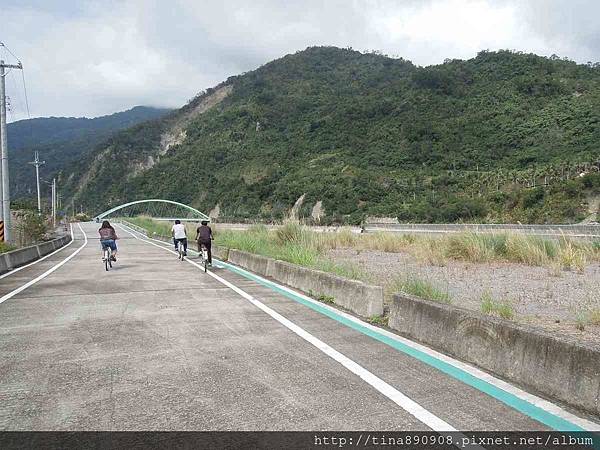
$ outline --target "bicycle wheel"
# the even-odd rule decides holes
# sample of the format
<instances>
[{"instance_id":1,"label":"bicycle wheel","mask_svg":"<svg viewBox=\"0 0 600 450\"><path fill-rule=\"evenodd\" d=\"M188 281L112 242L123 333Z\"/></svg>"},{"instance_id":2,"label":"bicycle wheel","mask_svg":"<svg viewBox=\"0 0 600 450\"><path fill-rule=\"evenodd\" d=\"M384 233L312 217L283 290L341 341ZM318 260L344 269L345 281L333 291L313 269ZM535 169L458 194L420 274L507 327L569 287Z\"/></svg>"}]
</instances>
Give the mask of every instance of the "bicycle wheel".
<instances>
[{"instance_id":1,"label":"bicycle wheel","mask_svg":"<svg viewBox=\"0 0 600 450\"><path fill-rule=\"evenodd\" d=\"M208 263L206 259L205 259L203 263L204 267L204 271L206 274L207 270L207 265Z\"/></svg>"},{"instance_id":2,"label":"bicycle wheel","mask_svg":"<svg viewBox=\"0 0 600 450\"><path fill-rule=\"evenodd\" d=\"M105 268L106 271L109 271L110 260L109 262L110 256L108 250L104 250L103 255L104 256Z\"/></svg>"}]
</instances>

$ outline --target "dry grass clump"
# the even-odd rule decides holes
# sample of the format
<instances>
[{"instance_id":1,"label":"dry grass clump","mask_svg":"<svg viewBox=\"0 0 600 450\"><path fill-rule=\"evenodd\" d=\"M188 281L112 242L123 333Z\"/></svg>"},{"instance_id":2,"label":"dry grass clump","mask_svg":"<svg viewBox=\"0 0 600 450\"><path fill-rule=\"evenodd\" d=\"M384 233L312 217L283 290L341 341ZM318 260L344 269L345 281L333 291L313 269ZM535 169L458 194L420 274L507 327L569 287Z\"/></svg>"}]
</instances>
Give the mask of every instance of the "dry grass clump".
<instances>
[{"instance_id":1,"label":"dry grass clump","mask_svg":"<svg viewBox=\"0 0 600 450\"><path fill-rule=\"evenodd\" d=\"M443 241L439 238L422 238L414 243L410 248L410 252L415 258L419 262L423 264L442 267L447 265L448 256L447 255L446 248Z\"/></svg>"},{"instance_id":2,"label":"dry grass clump","mask_svg":"<svg viewBox=\"0 0 600 450\"><path fill-rule=\"evenodd\" d=\"M481 299L481 311L486 314L491 315L496 315L502 318L510 320L514 318L515 314L512 304L506 300L498 300L494 299L489 291L487 291L482 294Z\"/></svg>"},{"instance_id":3,"label":"dry grass clump","mask_svg":"<svg viewBox=\"0 0 600 450\"><path fill-rule=\"evenodd\" d=\"M593 257L593 253L589 251L593 249L585 245L577 243L570 239L561 238L559 250L557 254L557 259L562 267L567 270L572 269L578 270L580 272L584 272L588 261L588 254Z\"/></svg>"},{"instance_id":4,"label":"dry grass clump","mask_svg":"<svg viewBox=\"0 0 600 450\"><path fill-rule=\"evenodd\" d=\"M585 327L589 325L600 326L600 307L595 307L587 310L579 311L576 316L575 327L581 331L585 331Z\"/></svg>"},{"instance_id":5,"label":"dry grass clump","mask_svg":"<svg viewBox=\"0 0 600 450\"><path fill-rule=\"evenodd\" d=\"M471 232L465 232L448 236L443 240L445 245L445 253L447 257L472 262L489 262L497 259L507 253L507 241L508 239L506 234L483 234Z\"/></svg>"},{"instance_id":6,"label":"dry grass clump","mask_svg":"<svg viewBox=\"0 0 600 450\"><path fill-rule=\"evenodd\" d=\"M451 303L452 299L448 291L442 290L428 281L414 276L410 276L408 277L403 277L392 280L386 287L386 294L391 295L398 292L402 292L420 298L434 301L442 303Z\"/></svg>"},{"instance_id":7,"label":"dry grass clump","mask_svg":"<svg viewBox=\"0 0 600 450\"><path fill-rule=\"evenodd\" d=\"M416 242L416 237L413 235L397 235L393 233L378 232L371 234L358 236L358 244L361 249L393 253L405 252L408 248Z\"/></svg>"},{"instance_id":8,"label":"dry grass clump","mask_svg":"<svg viewBox=\"0 0 600 450\"><path fill-rule=\"evenodd\" d=\"M588 314L589 323L593 325L600 325L600 307L596 307L598 308L591 309Z\"/></svg>"},{"instance_id":9,"label":"dry grass clump","mask_svg":"<svg viewBox=\"0 0 600 450\"><path fill-rule=\"evenodd\" d=\"M559 276L562 269L584 271L587 264L591 261L600 261L600 242L587 243L577 241L564 237L558 241L517 233L485 233L465 232L437 237L427 237L411 235L394 235L390 233L380 233L360 237L356 246L362 249L389 252L408 252L422 263L440 266L446 265L448 259L460 260L474 263L511 262L535 266L548 267L554 275Z\"/></svg>"}]
</instances>

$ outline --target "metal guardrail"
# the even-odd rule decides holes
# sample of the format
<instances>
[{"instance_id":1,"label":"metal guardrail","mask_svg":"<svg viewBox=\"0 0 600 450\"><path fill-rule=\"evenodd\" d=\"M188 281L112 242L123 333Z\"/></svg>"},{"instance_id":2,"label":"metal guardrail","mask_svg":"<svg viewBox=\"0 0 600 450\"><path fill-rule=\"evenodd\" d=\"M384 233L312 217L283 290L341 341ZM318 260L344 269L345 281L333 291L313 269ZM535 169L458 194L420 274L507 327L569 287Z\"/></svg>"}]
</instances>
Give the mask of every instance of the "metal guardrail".
<instances>
[{"instance_id":1,"label":"metal guardrail","mask_svg":"<svg viewBox=\"0 0 600 450\"><path fill-rule=\"evenodd\" d=\"M374 232L381 231L385 232L410 233L455 233L468 231L477 232L515 232L534 235L560 237L561 236L584 238L600 239L600 225L533 225L511 224L404 224L372 223L365 226L365 232Z\"/></svg>"}]
</instances>

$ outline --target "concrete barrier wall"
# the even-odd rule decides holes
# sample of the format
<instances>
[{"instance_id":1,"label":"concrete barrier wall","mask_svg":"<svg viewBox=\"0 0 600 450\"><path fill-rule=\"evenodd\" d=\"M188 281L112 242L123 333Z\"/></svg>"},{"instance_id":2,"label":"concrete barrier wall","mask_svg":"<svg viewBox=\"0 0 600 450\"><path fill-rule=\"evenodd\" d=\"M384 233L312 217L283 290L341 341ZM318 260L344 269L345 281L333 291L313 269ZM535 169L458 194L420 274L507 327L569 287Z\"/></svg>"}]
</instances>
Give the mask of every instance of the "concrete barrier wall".
<instances>
[{"instance_id":1,"label":"concrete barrier wall","mask_svg":"<svg viewBox=\"0 0 600 450\"><path fill-rule=\"evenodd\" d=\"M55 243L53 241L49 241L42 244L38 244L38 248L40 255L40 256L44 256L50 253L56 249Z\"/></svg>"},{"instance_id":2,"label":"concrete barrier wall","mask_svg":"<svg viewBox=\"0 0 600 450\"><path fill-rule=\"evenodd\" d=\"M11 267L9 258L7 257L6 253L2 253L4 254L0 254L0 274L4 273L10 270Z\"/></svg>"},{"instance_id":3,"label":"concrete barrier wall","mask_svg":"<svg viewBox=\"0 0 600 450\"><path fill-rule=\"evenodd\" d=\"M324 295L332 297L336 304L364 317L379 316L383 314L383 289L378 286L368 285L359 281L351 280L324 272L295 265L290 263L231 249L229 253L229 262L249 270L260 275L272 278L289 286L314 295Z\"/></svg>"},{"instance_id":4,"label":"concrete barrier wall","mask_svg":"<svg viewBox=\"0 0 600 450\"><path fill-rule=\"evenodd\" d=\"M242 251L231 249L229 252L229 262L251 271L262 276L268 276L268 269L269 261L275 261L270 258Z\"/></svg>"},{"instance_id":5,"label":"concrete barrier wall","mask_svg":"<svg viewBox=\"0 0 600 450\"><path fill-rule=\"evenodd\" d=\"M395 294L390 308L389 327L406 336L478 366L495 374L531 388L548 397L559 400L597 415L600 414L600 348L588 347L564 338L558 338L539 330L462 308L414 298L403 294Z\"/></svg>"},{"instance_id":6,"label":"concrete barrier wall","mask_svg":"<svg viewBox=\"0 0 600 450\"><path fill-rule=\"evenodd\" d=\"M71 241L71 236L69 235L57 239L36 245L27 247L4 253L0 255L0 273L4 273L8 271L36 260L52 252L57 249L62 247Z\"/></svg>"},{"instance_id":7,"label":"concrete barrier wall","mask_svg":"<svg viewBox=\"0 0 600 450\"><path fill-rule=\"evenodd\" d=\"M229 253L230 249L226 247L224 247L213 245L212 248L212 252L213 256L223 261L228 261L229 257Z\"/></svg>"}]
</instances>

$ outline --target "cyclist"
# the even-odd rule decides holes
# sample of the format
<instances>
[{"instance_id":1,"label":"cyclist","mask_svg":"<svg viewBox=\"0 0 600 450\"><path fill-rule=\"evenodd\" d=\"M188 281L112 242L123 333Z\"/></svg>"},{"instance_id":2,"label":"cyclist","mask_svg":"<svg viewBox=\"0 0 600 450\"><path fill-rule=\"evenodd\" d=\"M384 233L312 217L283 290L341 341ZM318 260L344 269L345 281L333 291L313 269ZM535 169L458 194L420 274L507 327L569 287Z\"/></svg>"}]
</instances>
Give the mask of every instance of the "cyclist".
<instances>
[{"instance_id":1,"label":"cyclist","mask_svg":"<svg viewBox=\"0 0 600 450\"><path fill-rule=\"evenodd\" d=\"M187 237L185 225L181 224L180 220L175 220L175 224L172 227L172 237L173 237L176 249L177 249L177 245L183 245L184 256L187 256Z\"/></svg>"},{"instance_id":2,"label":"cyclist","mask_svg":"<svg viewBox=\"0 0 600 450\"><path fill-rule=\"evenodd\" d=\"M208 264L212 265L211 240L214 240L211 229L208 225L208 221L203 220L197 230L196 240L198 244L198 248L199 256L200 257L202 250L202 246L206 247L208 255Z\"/></svg>"},{"instance_id":3,"label":"cyclist","mask_svg":"<svg viewBox=\"0 0 600 450\"><path fill-rule=\"evenodd\" d=\"M116 262L117 248L116 242L115 241L119 238L116 234L115 229L110 225L109 221L105 220L102 224L99 230L100 240L103 251L105 247L110 247L112 254L111 259Z\"/></svg>"}]
</instances>

